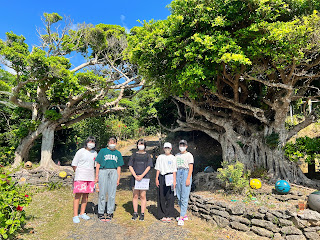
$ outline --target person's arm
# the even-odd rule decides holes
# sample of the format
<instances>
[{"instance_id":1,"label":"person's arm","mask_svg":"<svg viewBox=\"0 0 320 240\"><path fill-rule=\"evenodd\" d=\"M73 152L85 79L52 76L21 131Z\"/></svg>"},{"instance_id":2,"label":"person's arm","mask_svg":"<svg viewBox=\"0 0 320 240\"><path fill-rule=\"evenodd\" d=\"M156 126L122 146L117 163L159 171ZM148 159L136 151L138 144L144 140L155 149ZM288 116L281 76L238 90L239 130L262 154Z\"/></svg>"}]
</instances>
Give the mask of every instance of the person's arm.
<instances>
[{"instance_id":1,"label":"person's arm","mask_svg":"<svg viewBox=\"0 0 320 240\"><path fill-rule=\"evenodd\" d=\"M149 165L142 174L138 176L139 180L137 181L140 181L149 171L151 167Z\"/></svg>"},{"instance_id":2,"label":"person's arm","mask_svg":"<svg viewBox=\"0 0 320 240\"><path fill-rule=\"evenodd\" d=\"M186 181L186 186L189 186L190 184L190 179L192 175L193 169L193 163L190 163L189 166L189 170L188 175Z\"/></svg>"},{"instance_id":3,"label":"person's arm","mask_svg":"<svg viewBox=\"0 0 320 240\"><path fill-rule=\"evenodd\" d=\"M175 189L176 185L176 172L173 172L173 186Z\"/></svg>"},{"instance_id":4,"label":"person's arm","mask_svg":"<svg viewBox=\"0 0 320 240\"><path fill-rule=\"evenodd\" d=\"M96 165L96 170L95 183L97 183L99 178L99 175L100 163L97 162Z\"/></svg>"},{"instance_id":5,"label":"person's arm","mask_svg":"<svg viewBox=\"0 0 320 240\"><path fill-rule=\"evenodd\" d=\"M135 172L132 166L129 166L129 169L134 178L137 180L137 176L138 177Z\"/></svg>"},{"instance_id":6,"label":"person's arm","mask_svg":"<svg viewBox=\"0 0 320 240\"><path fill-rule=\"evenodd\" d=\"M158 180L160 171L158 170L157 169L156 176L156 180L155 178L156 186L159 187L159 178Z\"/></svg>"},{"instance_id":7,"label":"person's arm","mask_svg":"<svg viewBox=\"0 0 320 240\"><path fill-rule=\"evenodd\" d=\"M72 167L75 173L80 157L80 151L78 150L75 155L71 164Z\"/></svg>"},{"instance_id":8,"label":"person's arm","mask_svg":"<svg viewBox=\"0 0 320 240\"><path fill-rule=\"evenodd\" d=\"M117 168L118 177L117 182L117 187L119 185L120 181L121 167L120 166L118 167Z\"/></svg>"}]
</instances>

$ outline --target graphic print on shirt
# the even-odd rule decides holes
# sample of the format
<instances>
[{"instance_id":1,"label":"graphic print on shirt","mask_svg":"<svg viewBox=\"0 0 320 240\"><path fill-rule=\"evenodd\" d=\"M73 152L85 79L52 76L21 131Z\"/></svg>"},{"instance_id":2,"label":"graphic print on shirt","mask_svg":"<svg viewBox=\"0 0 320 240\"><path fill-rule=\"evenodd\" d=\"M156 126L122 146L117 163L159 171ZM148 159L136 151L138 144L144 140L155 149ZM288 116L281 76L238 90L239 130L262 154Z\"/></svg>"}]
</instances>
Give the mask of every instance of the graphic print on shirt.
<instances>
[{"instance_id":1,"label":"graphic print on shirt","mask_svg":"<svg viewBox=\"0 0 320 240\"><path fill-rule=\"evenodd\" d=\"M177 166L185 165L184 164L184 159L180 157L175 158L177 159Z\"/></svg>"},{"instance_id":2,"label":"graphic print on shirt","mask_svg":"<svg viewBox=\"0 0 320 240\"><path fill-rule=\"evenodd\" d=\"M104 156L104 160L107 161L116 161L117 163L118 159L118 156L112 154L108 154Z\"/></svg>"}]
</instances>

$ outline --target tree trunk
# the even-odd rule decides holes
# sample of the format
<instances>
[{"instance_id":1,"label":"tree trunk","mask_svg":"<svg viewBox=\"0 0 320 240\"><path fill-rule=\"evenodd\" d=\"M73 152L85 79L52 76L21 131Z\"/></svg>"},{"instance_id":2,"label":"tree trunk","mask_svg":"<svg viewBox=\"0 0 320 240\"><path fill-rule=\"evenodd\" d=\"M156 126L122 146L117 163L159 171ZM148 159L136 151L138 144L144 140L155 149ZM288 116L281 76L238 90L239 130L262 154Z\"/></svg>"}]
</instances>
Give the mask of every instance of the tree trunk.
<instances>
[{"instance_id":1,"label":"tree trunk","mask_svg":"<svg viewBox=\"0 0 320 240\"><path fill-rule=\"evenodd\" d=\"M300 168L296 163L288 161L284 156L284 152L281 146L274 148L270 148L264 141L263 136L255 137L248 137L244 143L235 141L235 138L230 136L226 133L220 137L220 143L222 147L223 160L230 163L237 160L243 163L247 169L252 170L258 167L262 167L268 170L268 174L271 182L274 182L281 179L289 181L290 183L301 184L309 186L314 186L315 183L306 177L303 173Z\"/></svg>"},{"instance_id":2,"label":"tree trunk","mask_svg":"<svg viewBox=\"0 0 320 240\"><path fill-rule=\"evenodd\" d=\"M40 167L47 169L51 168L55 168L58 166L53 162L52 157L52 153L54 142L54 138L55 126L49 126L43 131L42 136L41 154Z\"/></svg>"},{"instance_id":3,"label":"tree trunk","mask_svg":"<svg viewBox=\"0 0 320 240\"><path fill-rule=\"evenodd\" d=\"M31 133L26 137L22 139L19 145L15 151L15 157L14 162L12 166L12 168L16 168L20 166L24 160L25 161L26 161L29 153L29 151L32 146L34 142L48 125L50 123L46 122L45 123L41 123L37 129L37 130Z\"/></svg>"},{"instance_id":4,"label":"tree trunk","mask_svg":"<svg viewBox=\"0 0 320 240\"><path fill-rule=\"evenodd\" d=\"M12 168L16 168L20 166L22 163L22 162L26 161L28 157L29 151L33 144L35 139L30 136L33 134L30 134L30 135L26 137L22 140L20 144L17 148L15 152L14 164L13 162L12 167Z\"/></svg>"}]
</instances>

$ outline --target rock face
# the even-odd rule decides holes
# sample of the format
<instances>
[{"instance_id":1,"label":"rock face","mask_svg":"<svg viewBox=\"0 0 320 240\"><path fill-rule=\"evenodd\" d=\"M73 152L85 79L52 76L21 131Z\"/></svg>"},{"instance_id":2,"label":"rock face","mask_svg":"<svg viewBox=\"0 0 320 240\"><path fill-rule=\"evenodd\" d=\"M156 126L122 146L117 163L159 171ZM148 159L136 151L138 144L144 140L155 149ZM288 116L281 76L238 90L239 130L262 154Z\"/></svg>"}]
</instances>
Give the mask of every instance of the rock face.
<instances>
[{"instance_id":1,"label":"rock face","mask_svg":"<svg viewBox=\"0 0 320 240\"><path fill-rule=\"evenodd\" d=\"M239 231L252 232L260 236L272 239L304 240L305 239L320 240L320 213L309 209L298 212L287 210L271 210L264 207L259 208L258 210L248 207L242 203L234 202L227 203L222 201L218 201L213 199L208 199L195 193L190 193L189 209L193 214L221 227L226 227L228 226Z\"/></svg>"}]
</instances>

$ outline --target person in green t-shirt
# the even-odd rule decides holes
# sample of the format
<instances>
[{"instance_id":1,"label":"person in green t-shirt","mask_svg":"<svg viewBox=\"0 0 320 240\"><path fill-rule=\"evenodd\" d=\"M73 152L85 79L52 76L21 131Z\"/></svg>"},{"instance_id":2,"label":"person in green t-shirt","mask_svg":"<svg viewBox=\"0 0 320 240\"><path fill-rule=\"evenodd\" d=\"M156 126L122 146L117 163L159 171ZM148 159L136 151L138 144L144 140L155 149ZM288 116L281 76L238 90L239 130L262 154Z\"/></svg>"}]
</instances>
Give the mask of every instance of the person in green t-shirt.
<instances>
[{"instance_id":1,"label":"person in green t-shirt","mask_svg":"<svg viewBox=\"0 0 320 240\"><path fill-rule=\"evenodd\" d=\"M99 190L98 213L98 218L102 221L111 221L113 214L115 206L115 201L116 189L119 184L120 180L121 166L124 166L123 158L120 152L116 148L117 141L116 137L110 137L108 143L108 147L100 150L95 160L97 164L96 167L96 175L95 182L99 182ZM108 194L107 209L107 213L105 218L104 214L105 212L106 194Z\"/></svg>"}]
</instances>

